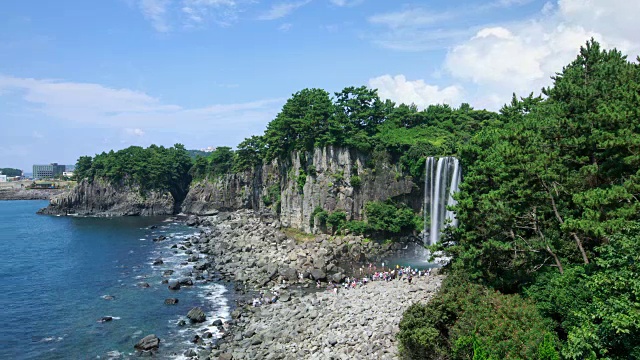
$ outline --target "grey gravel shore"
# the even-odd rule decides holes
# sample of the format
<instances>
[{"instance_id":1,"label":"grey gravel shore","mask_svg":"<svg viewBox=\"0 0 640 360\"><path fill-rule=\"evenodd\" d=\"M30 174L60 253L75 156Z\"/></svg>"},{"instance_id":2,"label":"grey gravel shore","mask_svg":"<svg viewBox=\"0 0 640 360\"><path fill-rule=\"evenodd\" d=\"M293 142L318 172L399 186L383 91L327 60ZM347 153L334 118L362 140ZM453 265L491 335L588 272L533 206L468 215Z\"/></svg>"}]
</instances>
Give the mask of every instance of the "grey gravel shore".
<instances>
[{"instance_id":1,"label":"grey gravel shore","mask_svg":"<svg viewBox=\"0 0 640 360\"><path fill-rule=\"evenodd\" d=\"M241 302L220 328L223 333L222 340L216 341L201 338L194 349L186 354L188 358L231 359L397 359L397 344L395 337L404 310L415 302L427 302L441 285L443 276L416 277L411 285L406 280L374 281L354 289L339 289L337 294L331 291L315 289L316 281L320 280L324 289L329 281L340 281L346 276L352 276L346 265L368 262L392 250L390 246L384 247L355 236L335 237L321 235L302 241L296 241L283 233L278 222L267 216L247 211L239 211L196 219L192 216L188 223L201 227L202 233L187 241L176 249L206 256L206 262L200 257L193 269L207 269L235 282L236 291L245 294L245 301ZM261 290L268 299L276 293L279 297L276 303L253 307L249 299L255 296Z\"/></svg>"}]
</instances>

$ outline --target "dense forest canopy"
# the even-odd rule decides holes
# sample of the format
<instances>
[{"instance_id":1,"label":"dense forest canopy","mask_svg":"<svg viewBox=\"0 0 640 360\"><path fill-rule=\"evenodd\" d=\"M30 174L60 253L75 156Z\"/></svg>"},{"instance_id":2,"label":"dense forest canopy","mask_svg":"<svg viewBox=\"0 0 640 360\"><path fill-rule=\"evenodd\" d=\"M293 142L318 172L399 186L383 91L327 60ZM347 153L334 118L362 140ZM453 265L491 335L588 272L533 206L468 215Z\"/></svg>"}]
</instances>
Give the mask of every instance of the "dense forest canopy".
<instances>
[{"instance_id":1,"label":"dense forest canopy","mask_svg":"<svg viewBox=\"0 0 640 360\"><path fill-rule=\"evenodd\" d=\"M364 87L348 87L332 96L323 89L305 89L294 94L285 104L281 112L268 125L263 135L250 137L241 142L234 151L227 147L219 147L211 155L196 160L192 175L197 179L224 174L230 171L240 172L277 158L286 159L295 151L311 151L315 148L330 145L352 148L365 152L387 152L400 162L404 170L417 178L421 178L426 156L455 154L474 132L497 119L498 114L484 110L475 110L465 103L458 108L453 108L448 105L433 105L421 111L414 105L396 104L389 100L383 101L379 97L376 90Z\"/></svg>"},{"instance_id":2,"label":"dense forest canopy","mask_svg":"<svg viewBox=\"0 0 640 360\"><path fill-rule=\"evenodd\" d=\"M22 176L22 170L13 168L0 168L0 174L5 175L9 177Z\"/></svg>"},{"instance_id":3,"label":"dense forest canopy","mask_svg":"<svg viewBox=\"0 0 640 360\"><path fill-rule=\"evenodd\" d=\"M581 49L577 58L555 75L551 86L542 90L542 96L516 97L502 108L496 122L478 131L458 152L465 170L455 209L460 224L437 247L452 258L449 268L454 275L493 290L521 297L524 302L533 301L553 331L555 347L560 354L527 356L527 358L606 359L639 359L640 353L640 64L630 61L617 50L602 50L597 42L591 40ZM451 340L449 331L456 329L456 319L464 319L471 299L444 313L430 305L424 312L450 323L446 326L438 325L438 319L428 320L422 327L408 317L402 330L406 354ZM493 339L480 329L487 322L477 318L477 329L467 332L467 348L486 355L480 358L513 358L515 349L497 351L506 339ZM424 331L432 331L433 337L411 342ZM457 349L452 346L444 351L455 359ZM534 350L547 337L540 332L539 341L531 345ZM473 309L477 312L492 306L490 302ZM528 315L535 327L541 323L536 316ZM449 283L450 292L462 285Z\"/></svg>"},{"instance_id":4,"label":"dense forest canopy","mask_svg":"<svg viewBox=\"0 0 640 360\"><path fill-rule=\"evenodd\" d=\"M181 201L187 193L191 178L188 171L192 166L192 161L183 145L177 144L169 148L161 146L152 145L147 148L133 146L114 152L113 150L108 153L104 152L93 157L89 156L81 156L77 162L74 175L78 181L85 179L92 181L96 179L102 179L115 184L139 185L141 191L155 190L160 191L169 191L176 201Z\"/></svg>"}]
</instances>

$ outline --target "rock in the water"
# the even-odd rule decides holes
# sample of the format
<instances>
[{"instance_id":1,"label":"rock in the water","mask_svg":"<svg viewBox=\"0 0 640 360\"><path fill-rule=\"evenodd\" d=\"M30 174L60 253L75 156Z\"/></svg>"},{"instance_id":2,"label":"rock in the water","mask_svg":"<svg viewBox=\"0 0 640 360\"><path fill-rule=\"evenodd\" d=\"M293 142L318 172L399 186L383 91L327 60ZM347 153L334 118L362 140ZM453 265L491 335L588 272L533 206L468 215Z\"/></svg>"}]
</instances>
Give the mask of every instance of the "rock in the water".
<instances>
[{"instance_id":1,"label":"rock in the water","mask_svg":"<svg viewBox=\"0 0 640 360\"><path fill-rule=\"evenodd\" d=\"M198 218L196 216L192 215L187 219L186 224L188 226L194 226L198 224Z\"/></svg>"},{"instance_id":2,"label":"rock in the water","mask_svg":"<svg viewBox=\"0 0 640 360\"><path fill-rule=\"evenodd\" d=\"M213 321L212 325L215 326L222 326L223 324L222 320L221 319L217 319Z\"/></svg>"},{"instance_id":3,"label":"rock in the water","mask_svg":"<svg viewBox=\"0 0 640 360\"><path fill-rule=\"evenodd\" d=\"M166 270L163 272L163 276L171 276L174 272L174 270Z\"/></svg>"},{"instance_id":4,"label":"rock in the water","mask_svg":"<svg viewBox=\"0 0 640 360\"><path fill-rule=\"evenodd\" d=\"M169 281L168 289L173 290L179 290L180 288L180 283L176 281L171 281L170 283Z\"/></svg>"},{"instance_id":5,"label":"rock in the water","mask_svg":"<svg viewBox=\"0 0 640 360\"><path fill-rule=\"evenodd\" d=\"M160 343L160 339L155 335L154 334L150 334L141 339L134 347L135 349L143 351L148 351L158 349Z\"/></svg>"},{"instance_id":6,"label":"rock in the water","mask_svg":"<svg viewBox=\"0 0 640 360\"><path fill-rule=\"evenodd\" d=\"M109 316L105 316L100 319L100 322L109 322L113 320L113 317Z\"/></svg>"},{"instance_id":7,"label":"rock in the water","mask_svg":"<svg viewBox=\"0 0 640 360\"><path fill-rule=\"evenodd\" d=\"M191 321L192 322L197 323L201 323L205 321L206 320L206 316L200 307L195 307L188 312L187 316Z\"/></svg>"},{"instance_id":8,"label":"rock in the water","mask_svg":"<svg viewBox=\"0 0 640 360\"><path fill-rule=\"evenodd\" d=\"M146 282L142 282L138 283L138 286L144 288L149 288L150 286L150 284Z\"/></svg>"},{"instance_id":9,"label":"rock in the water","mask_svg":"<svg viewBox=\"0 0 640 360\"><path fill-rule=\"evenodd\" d=\"M153 265L155 266L164 264L163 260L160 258L158 258L154 260L152 264Z\"/></svg>"},{"instance_id":10,"label":"rock in the water","mask_svg":"<svg viewBox=\"0 0 640 360\"><path fill-rule=\"evenodd\" d=\"M179 284L185 286L192 286L193 284L193 283L192 279L188 278L183 278L179 280Z\"/></svg>"},{"instance_id":11,"label":"rock in the water","mask_svg":"<svg viewBox=\"0 0 640 360\"><path fill-rule=\"evenodd\" d=\"M177 324L177 325L181 327L186 325L186 322L183 320L179 320Z\"/></svg>"},{"instance_id":12,"label":"rock in the water","mask_svg":"<svg viewBox=\"0 0 640 360\"><path fill-rule=\"evenodd\" d=\"M178 303L179 301L179 299L175 298L168 298L163 302L167 305L174 305Z\"/></svg>"},{"instance_id":13,"label":"rock in the water","mask_svg":"<svg viewBox=\"0 0 640 360\"><path fill-rule=\"evenodd\" d=\"M102 296L103 299L108 300L114 300L115 298L114 296L110 295L106 295Z\"/></svg>"}]
</instances>

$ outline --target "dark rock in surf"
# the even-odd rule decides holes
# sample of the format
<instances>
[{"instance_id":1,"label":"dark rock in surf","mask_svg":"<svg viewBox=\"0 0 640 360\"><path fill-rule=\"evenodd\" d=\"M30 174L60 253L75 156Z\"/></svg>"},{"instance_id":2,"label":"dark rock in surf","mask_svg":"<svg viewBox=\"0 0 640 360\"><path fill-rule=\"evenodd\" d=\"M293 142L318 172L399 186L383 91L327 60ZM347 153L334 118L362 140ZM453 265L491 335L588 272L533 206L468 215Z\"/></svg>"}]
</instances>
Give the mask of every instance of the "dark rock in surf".
<instances>
[{"instance_id":1,"label":"dark rock in surf","mask_svg":"<svg viewBox=\"0 0 640 360\"><path fill-rule=\"evenodd\" d=\"M194 323L201 323L205 321L206 320L206 316L200 307L195 307L188 312L187 317L188 318Z\"/></svg>"},{"instance_id":2,"label":"dark rock in surf","mask_svg":"<svg viewBox=\"0 0 640 360\"><path fill-rule=\"evenodd\" d=\"M150 334L141 339L134 347L134 348L138 350L143 351L157 350L159 346L161 340L155 335L154 334Z\"/></svg>"}]
</instances>

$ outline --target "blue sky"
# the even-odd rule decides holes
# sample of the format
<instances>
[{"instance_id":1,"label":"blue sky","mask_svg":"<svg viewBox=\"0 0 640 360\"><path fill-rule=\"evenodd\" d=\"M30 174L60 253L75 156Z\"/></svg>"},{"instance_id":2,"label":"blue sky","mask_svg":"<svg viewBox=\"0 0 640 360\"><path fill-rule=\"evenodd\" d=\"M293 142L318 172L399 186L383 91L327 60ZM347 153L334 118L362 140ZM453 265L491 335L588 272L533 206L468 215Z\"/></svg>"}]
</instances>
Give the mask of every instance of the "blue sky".
<instances>
[{"instance_id":1,"label":"blue sky","mask_svg":"<svg viewBox=\"0 0 640 360\"><path fill-rule=\"evenodd\" d=\"M640 13L640 2L621 0L500 0L478 1L308 0L293 1L221 0L59 0L4 0L0 6L0 167L17 167L29 171L33 163L74 163L79 156L137 145L182 143L195 149L211 146L234 146L247 136L261 133L291 94L307 87L319 87L334 92L355 84L378 88L381 97L425 107L431 104L469 102L473 107L497 110L515 91L523 95L549 84L549 77L576 56L579 46L592 36L608 47L618 47L635 60L640 48L640 26L634 16Z\"/></svg>"}]
</instances>

